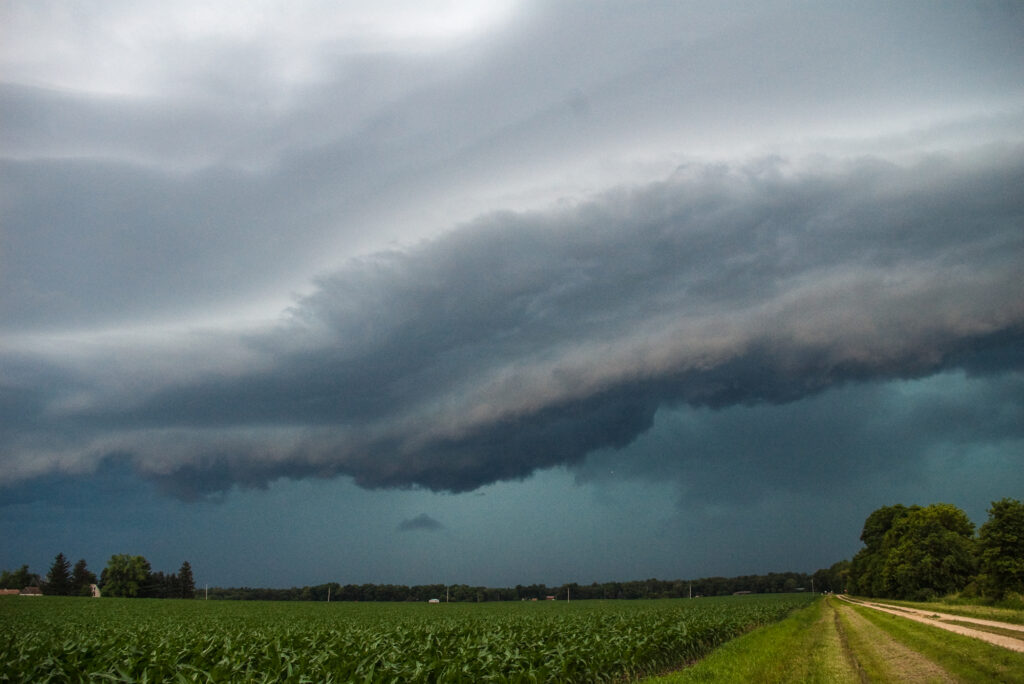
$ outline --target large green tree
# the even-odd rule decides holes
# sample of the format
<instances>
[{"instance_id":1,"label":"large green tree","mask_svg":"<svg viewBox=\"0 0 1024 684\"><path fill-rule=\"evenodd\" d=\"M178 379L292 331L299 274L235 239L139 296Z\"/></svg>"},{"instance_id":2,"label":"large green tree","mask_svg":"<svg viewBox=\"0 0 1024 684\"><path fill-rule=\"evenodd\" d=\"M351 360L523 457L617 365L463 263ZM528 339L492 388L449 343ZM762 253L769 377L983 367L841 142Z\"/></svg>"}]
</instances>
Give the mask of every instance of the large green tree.
<instances>
[{"instance_id":1,"label":"large green tree","mask_svg":"<svg viewBox=\"0 0 1024 684\"><path fill-rule=\"evenodd\" d=\"M5 570L0 574L0 588L11 589L22 589L33 584L37 577L29 571L28 565L23 565L17 570L12 572Z\"/></svg>"},{"instance_id":2,"label":"large green tree","mask_svg":"<svg viewBox=\"0 0 1024 684\"><path fill-rule=\"evenodd\" d=\"M969 583L976 569L976 548L973 538L974 526L963 511L953 505L940 503L925 507L896 505L878 509L868 516L861 537L866 546L854 556L850 567L851 591L869 596L919 599L958 591Z\"/></svg>"},{"instance_id":3,"label":"large green tree","mask_svg":"<svg viewBox=\"0 0 1024 684\"><path fill-rule=\"evenodd\" d=\"M106 567L101 574L102 587L104 596L119 597L137 597L144 594L146 588L149 584L152 572L149 562L142 556L132 556L125 554L118 554L111 557Z\"/></svg>"},{"instance_id":4,"label":"large green tree","mask_svg":"<svg viewBox=\"0 0 1024 684\"><path fill-rule=\"evenodd\" d=\"M71 594L72 589L71 576L70 572L71 566L69 562L62 553L58 553L46 577L46 594L63 596Z\"/></svg>"},{"instance_id":5,"label":"large green tree","mask_svg":"<svg viewBox=\"0 0 1024 684\"><path fill-rule=\"evenodd\" d=\"M979 531L979 539L981 582L984 590L998 598L1002 597L1008 592L1024 593L1024 503L1014 499L1005 498L992 503L987 522L982 525Z\"/></svg>"},{"instance_id":6,"label":"large green tree","mask_svg":"<svg viewBox=\"0 0 1024 684\"><path fill-rule=\"evenodd\" d=\"M95 574L88 570L85 559L80 559L73 567L71 578L72 594L87 596L91 594L90 589L90 585L98 582Z\"/></svg>"},{"instance_id":7,"label":"large green tree","mask_svg":"<svg viewBox=\"0 0 1024 684\"><path fill-rule=\"evenodd\" d=\"M939 503L911 511L905 516L896 520L888 533L883 568L884 583L889 593L895 597L913 599L924 599L957 591L964 588L971 580L977 567L973 524L962 510L950 504Z\"/></svg>"},{"instance_id":8,"label":"large green tree","mask_svg":"<svg viewBox=\"0 0 1024 684\"><path fill-rule=\"evenodd\" d=\"M191 599L195 597L195 585L192 570L188 561L184 561L177 574L178 581L178 585L180 589L180 598Z\"/></svg>"},{"instance_id":9,"label":"large green tree","mask_svg":"<svg viewBox=\"0 0 1024 684\"><path fill-rule=\"evenodd\" d=\"M887 536L896 522L920 507L914 506L909 508L899 504L892 506L884 506L874 511L866 518L860 538L865 547L853 557L849 570L849 590L856 594L883 597L891 595L890 589L887 585L883 569L888 550L887 546L891 541L891 536Z\"/></svg>"}]
</instances>

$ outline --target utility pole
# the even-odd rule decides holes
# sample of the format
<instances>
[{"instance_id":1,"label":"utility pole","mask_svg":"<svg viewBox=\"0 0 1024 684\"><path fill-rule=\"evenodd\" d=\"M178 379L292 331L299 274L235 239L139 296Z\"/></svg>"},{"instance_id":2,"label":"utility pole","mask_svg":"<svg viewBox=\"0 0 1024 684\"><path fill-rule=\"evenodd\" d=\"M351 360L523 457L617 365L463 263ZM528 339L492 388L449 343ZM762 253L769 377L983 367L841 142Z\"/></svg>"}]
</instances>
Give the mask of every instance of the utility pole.
<instances>
[{"instance_id":1,"label":"utility pole","mask_svg":"<svg viewBox=\"0 0 1024 684\"><path fill-rule=\"evenodd\" d=\"M332 588L329 584L328 587L328 591L327 600L328 604L330 602L331 594L331 588Z\"/></svg>"}]
</instances>

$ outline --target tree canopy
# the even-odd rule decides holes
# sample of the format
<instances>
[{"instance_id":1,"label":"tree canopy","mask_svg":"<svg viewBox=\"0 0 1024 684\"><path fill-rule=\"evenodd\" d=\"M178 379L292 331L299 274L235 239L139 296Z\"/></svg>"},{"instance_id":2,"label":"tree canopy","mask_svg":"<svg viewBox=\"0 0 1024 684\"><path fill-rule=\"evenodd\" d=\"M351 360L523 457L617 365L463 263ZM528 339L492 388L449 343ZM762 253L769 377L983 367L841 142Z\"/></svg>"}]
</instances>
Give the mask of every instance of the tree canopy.
<instances>
[{"instance_id":1,"label":"tree canopy","mask_svg":"<svg viewBox=\"0 0 1024 684\"><path fill-rule=\"evenodd\" d=\"M95 574L88 570L85 559L80 559L73 568L71 578L72 594L86 596L91 595L90 589L90 585L97 583L97 578Z\"/></svg>"},{"instance_id":2,"label":"tree canopy","mask_svg":"<svg viewBox=\"0 0 1024 684\"><path fill-rule=\"evenodd\" d=\"M46 579L46 593L52 595L69 595L73 589L70 570L71 566L69 562L62 553L58 553L50 569Z\"/></svg>"},{"instance_id":3,"label":"tree canopy","mask_svg":"<svg viewBox=\"0 0 1024 684\"><path fill-rule=\"evenodd\" d=\"M7 589L16 589L20 590L29 586L38 586L39 582L39 577L29 571L29 567L27 564L21 566L18 570L14 571L3 570L0 574L0 588Z\"/></svg>"},{"instance_id":4,"label":"tree canopy","mask_svg":"<svg viewBox=\"0 0 1024 684\"><path fill-rule=\"evenodd\" d=\"M191 567L188 561L184 561L181 566L177 575L179 594L180 598L185 598L190 599L195 597L195 584Z\"/></svg>"},{"instance_id":5,"label":"tree canopy","mask_svg":"<svg viewBox=\"0 0 1024 684\"><path fill-rule=\"evenodd\" d=\"M106 567L101 574L101 579L104 595L115 597L128 597L133 598L142 595L150 580L151 572L151 567L148 561L142 556L130 556L126 554L116 554L110 558Z\"/></svg>"},{"instance_id":6,"label":"tree canopy","mask_svg":"<svg viewBox=\"0 0 1024 684\"><path fill-rule=\"evenodd\" d=\"M984 590L1000 599L1008 592L1024 593L1024 503L1014 499L1006 498L993 502L989 511L989 520L979 529L980 567L981 573L980 580Z\"/></svg>"}]
</instances>

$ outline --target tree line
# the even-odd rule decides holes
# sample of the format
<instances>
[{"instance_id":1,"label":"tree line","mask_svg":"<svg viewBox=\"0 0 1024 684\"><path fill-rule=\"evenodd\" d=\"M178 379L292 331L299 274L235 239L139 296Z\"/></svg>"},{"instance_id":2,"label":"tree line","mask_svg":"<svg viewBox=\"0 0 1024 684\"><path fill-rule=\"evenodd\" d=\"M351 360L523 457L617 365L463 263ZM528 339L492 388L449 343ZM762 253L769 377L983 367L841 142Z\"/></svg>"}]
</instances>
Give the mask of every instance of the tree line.
<instances>
[{"instance_id":1,"label":"tree line","mask_svg":"<svg viewBox=\"0 0 1024 684\"><path fill-rule=\"evenodd\" d=\"M135 598L173 598L194 599L196 593L193 575L189 561L184 561L177 573L167 573L152 570L149 561L138 555L118 554L111 557L100 578L100 587L104 596Z\"/></svg>"},{"instance_id":2,"label":"tree line","mask_svg":"<svg viewBox=\"0 0 1024 684\"><path fill-rule=\"evenodd\" d=\"M462 584L399 585L395 584L343 584L336 582L292 588L211 587L204 595L220 600L308 601L426 601L433 598L458 602L545 600L549 595L560 599L634 599L677 598L730 595L738 592L761 593L779 593L811 590L817 577L805 573L785 572L731 577L712 577L690 580L664 580L654 579L584 584L572 583L557 585L534 584L500 588ZM148 561L142 556L113 555L99 577L87 570L84 559L75 564L75 571L69 577L67 560L59 553L46 578L31 574L26 566L13 573L4 570L0 588L19 588L39 585L47 595L89 595L89 584L98 584L104 596L150 598L194 598L196 593L191 568L187 560L176 574L153 572Z\"/></svg>"},{"instance_id":3,"label":"tree line","mask_svg":"<svg viewBox=\"0 0 1024 684\"><path fill-rule=\"evenodd\" d=\"M341 584L336 582L285 589L238 587L208 589L209 598L228 600L321 601L425 601L433 599L467 602L560 599L646 599L728 595L742 592L773 593L809 590L843 592L882 598L925 600L953 593L996 600L1024 596L1024 503L1007 498L992 502L987 521L977 530L964 512L952 504L940 503L922 507L898 504L877 509L866 518L860 538L865 545L851 560L844 560L810 574L793 572L680 580L646 580L549 586L537 584L498 588L460 584L449 585ZM63 554L58 554L46 578L30 573L28 566L0 573L0 588L40 587L48 595L88 595L90 584L98 584L104 596L163 598L195 598L195 586L190 564L186 560L177 573L154 572L144 556L113 555L99 577L89 571L83 558L72 568Z\"/></svg>"},{"instance_id":4,"label":"tree line","mask_svg":"<svg viewBox=\"0 0 1024 684\"><path fill-rule=\"evenodd\" d=\"M225 600L316 601L412 601L423 602L435 598L442 601L465 602L544 600L550 595L559 599L643 599L730 595L738 592L775 593L811 590L812 576L805 573L786 572L732 577L714 577L691 580L659 580L654 578L643 580L584 584L572 583L557 585L535 584L501 588L455 584L400 585L394 584L342 584L335 582L283 589L239 587L233 588L211 587L208 592L209 598Z\"/></svg>"},{"instance_id":5,"label":"tree line","mask_svg":"<svg viewBox=\"0 0 1024 684\"><path fill-rule=\"evenodd\" d=\"M3 570L0 574L0 589L23 589L27 587L40 587L49 595L91 596L91 585L97 582L96 575L89 570L85 559L80 559L73 567L61 552L55 559L53 566L45 579L29 571L28 565L23 565L16 571Z\"/></svg>"},{"instance_id":6,"label":"tree line","mask_svg":"<svg viewBox=\"0 0 1024 684\"><path fill-rule=\"evenodd\" d=\"M824 572L837 585L850 593L872 597L914 600L925 600L956 593L965 598L1007 599L1024 595L1024 503L1014 499L1005 498L991 503L987 520L977 531L965 513L954 505L941 503L924 506L887 505L872 512L865 521L860 538L864 546L851 560L839 562Z\"/></svg>"},{"instance_id":7,"label":"tree line","mask_svg":"<svg viewBox=\"0 0 1024 684\"><path fill-rule=\"evenodd\" d=\"M185 560L177 573L167 573L152 570L150 563L144 557L119 554L111 557L99 578L88 569L86 561L82 558L72 567L63 553L58 553L45 578L30 572L28 566L24 565L16 571L3 570L0 574L0 589L22 589L26 587L39 587L44 594L62 596L91 596L91 585L97 584L104 596L139 598L195 598L195 584L190 564Z\"/></svg>"}]
</instances>

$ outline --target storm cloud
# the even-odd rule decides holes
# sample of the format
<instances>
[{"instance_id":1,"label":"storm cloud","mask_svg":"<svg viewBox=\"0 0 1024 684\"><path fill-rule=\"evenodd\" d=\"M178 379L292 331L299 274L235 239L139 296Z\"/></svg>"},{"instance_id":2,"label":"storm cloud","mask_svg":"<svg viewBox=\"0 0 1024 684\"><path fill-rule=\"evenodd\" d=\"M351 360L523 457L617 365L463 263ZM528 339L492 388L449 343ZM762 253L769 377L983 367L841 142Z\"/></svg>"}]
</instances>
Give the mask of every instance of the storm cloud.
<instances>
[{"instance_id":1,"label":"storm cloud","mask_svg":"<svg viewBox=\"0 0 1024 684\"><path fill-rule=\"evenodd\" d=\"M161 371L143 365L130 378L90 376L86 357L64 378L54 367L48 396L41 383L11 388L37 398L11 408L32 413L14 422L23 429L6 439L9 466L55 442L46 469L72 469L114 454L128 454L136 467L185 497L285 477L349 475L365 486L467 491L495 481L527 477L536 469L578 462L595 449L625 446L649 429L659 408L683 405L711 407L792 402L844 383L916 378L960 367L978 373L1019 371L1024 328L1023 233L1024 148L982 149L953 158L933 154L903 165L872 158L844 161L817 160L811 169L773 157L738 166L688 164L660 183L606 192L586 202L545 211L493 213L409 248L367 255L318 280L315 292L298 300L278 326L223 343L218 333L203 341L202 356L215 359L227 349L253 360L234 369L224 362L217 372ZM75 385L78 406L58 401ZM175 368L173 356L153 366Z\"/></svg>"}]
</instances>

